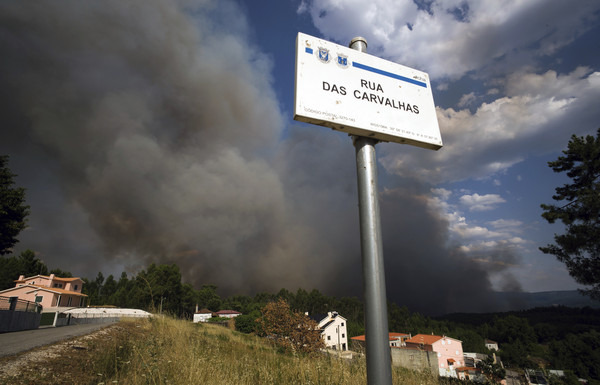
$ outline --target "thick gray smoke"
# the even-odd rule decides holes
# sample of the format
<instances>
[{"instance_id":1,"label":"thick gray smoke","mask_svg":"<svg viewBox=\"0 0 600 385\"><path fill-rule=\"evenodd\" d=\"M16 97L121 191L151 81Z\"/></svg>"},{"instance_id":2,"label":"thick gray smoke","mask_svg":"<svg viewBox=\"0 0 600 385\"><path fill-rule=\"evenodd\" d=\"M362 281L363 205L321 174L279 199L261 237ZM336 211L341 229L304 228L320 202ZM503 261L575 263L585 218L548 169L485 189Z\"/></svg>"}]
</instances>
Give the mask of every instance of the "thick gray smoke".
<instances>
[{"instance_id":1,"label":"thick gray smoke","mask_svg":"<svg viewBox=\"0 0 600 385\"><path fill-rule=\"evenodd\" d=\"M124 269L133 272L153 262L179 264L186 281L194 284L215 283L224 295L314 287L332 295L360 295L362 291L354 150L348 137L321 129L290 127L290 135L282 139L284 120L270 83L271 61L245 39L248 29L243 15L233 2L223 1L178 2L163 0L130 0L94 2L68 1L4 2L0 6L0 116L3 126L0 139L0 153L11 155L11 167L19 176L18 182L28 189L28 202L31 206L30 229L21 235L20 249L33 248L47 265L92 278L98 272L117 273ZM447 223L428 211L420 190L403 187L381 194L390 298L419 310L434 313L482 309L491 290L487 271L447 245Z\"/></svg>"}]
</instances>

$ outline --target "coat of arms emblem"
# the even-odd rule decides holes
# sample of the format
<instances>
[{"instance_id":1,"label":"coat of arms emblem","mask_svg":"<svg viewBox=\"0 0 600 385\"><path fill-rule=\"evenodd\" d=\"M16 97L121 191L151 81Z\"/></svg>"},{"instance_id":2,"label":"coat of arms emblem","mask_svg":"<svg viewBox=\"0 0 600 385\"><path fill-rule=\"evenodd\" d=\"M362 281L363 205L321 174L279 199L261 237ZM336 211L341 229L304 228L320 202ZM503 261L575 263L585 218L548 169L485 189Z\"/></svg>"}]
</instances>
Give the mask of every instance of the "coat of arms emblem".
<instances>
[{"instance_id":1,"label":"coat of arms emblem","mask_svg":"<svg viewBox=\"0 0 600 385\"><path fill-rule=\"evenodd\" d=\"M318 49L317 56L319 60L325 63L327 63L330 61L331 57L328 49L320 47Z\"/></svg>"}]
</instances>

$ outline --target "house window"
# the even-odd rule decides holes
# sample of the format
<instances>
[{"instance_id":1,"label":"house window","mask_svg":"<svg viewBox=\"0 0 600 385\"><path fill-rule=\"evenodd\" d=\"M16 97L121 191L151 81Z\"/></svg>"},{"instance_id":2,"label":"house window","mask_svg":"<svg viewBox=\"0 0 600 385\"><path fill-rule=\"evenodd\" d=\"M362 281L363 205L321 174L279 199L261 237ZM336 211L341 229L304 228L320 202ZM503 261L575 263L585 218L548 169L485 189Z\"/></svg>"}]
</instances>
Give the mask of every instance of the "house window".
<instances>
[{"instance_id":1,"label":"house window","mask_svg":"<svg viewBox=\"0 0 600 385\"><path fill-rule=\"evenodd\" d=\"M78 287L78 285L74 285L74 291L77 291Z\"/></svg>"},{"instance_id":2,"label":"house window","mask_svg":"<svg viewBox=\"0 0 600 385\"><path fill-rule=\"evenodd\" d=\"M43 296L35 296L35 303L41 303L43 300Z\"/></svg>"},{"instance_id":3,"label":"house window","mask_svg":"<svg viewBox=\"0 0 600 385\"><path fill-rule=\"evenodd\" d=\"M345 338L345 334L343 332L342 334L342 338Z\"/></svg>"},{"instance_id":4,"label":"house window","mask_svg":"<svg viewBox=\"0 0 600 385\"><path fill-rule=\"evenodd\" d=\"M341 324L342 328L344 325L343 321Z\"/></svg>"},{"instance_id":5,"label":"house window","mask_svg":"<svg viewBox=\"0 0 600 385\"><path fill-rule=\"evenodd\" d=\"M331 340L331 336L327 336L327 340Z\"/></svg>"},{"instance_id":6,"label":"house window","mask_svg":"<svg viewBox=\"0 0 600 385\"><path fill-rule=\"evenodd\" d=\"M71 306L72 302L72 297L69 297L68 299L67 306Z\"/></svg>"}]
</instances>

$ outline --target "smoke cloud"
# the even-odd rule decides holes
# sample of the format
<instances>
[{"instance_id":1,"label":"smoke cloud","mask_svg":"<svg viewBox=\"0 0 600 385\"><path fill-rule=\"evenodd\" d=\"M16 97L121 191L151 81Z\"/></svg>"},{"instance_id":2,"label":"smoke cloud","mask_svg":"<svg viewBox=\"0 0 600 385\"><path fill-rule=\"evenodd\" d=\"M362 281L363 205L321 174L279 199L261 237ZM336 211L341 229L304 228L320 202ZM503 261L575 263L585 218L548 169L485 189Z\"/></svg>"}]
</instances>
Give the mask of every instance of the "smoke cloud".
<instances>
[{"instance_id":1,"label":"smoke cloud","mask_svg":"<svg viewBox=\"0 0 600 385\"><path fill-rule=\"evenodd\" d=\"M9 154L20 185L26 187L31 211L30 228L21 235L20 249L33 248L47 265L88 277L126 270L133 273L153 262L179 264L185 280L197 286L214 282L224 295L314 287L330 295L361 295L362 287L354 150L347 136L320 128L290 127L288 136L282 136L286 124L271 84L272 61L247 41L248 27L240 9L233 2L132 0L95 2L5 2L0 5L0 81L1 153ZM448 223L428 206L428 187L408 177L380 195L389 298L426 313L488 309L491 292L490 272L497 273L498 263L491 270L464 254L448 240ZM501 253L497 258L515 258Z\"/></svg>"}]
</instances>

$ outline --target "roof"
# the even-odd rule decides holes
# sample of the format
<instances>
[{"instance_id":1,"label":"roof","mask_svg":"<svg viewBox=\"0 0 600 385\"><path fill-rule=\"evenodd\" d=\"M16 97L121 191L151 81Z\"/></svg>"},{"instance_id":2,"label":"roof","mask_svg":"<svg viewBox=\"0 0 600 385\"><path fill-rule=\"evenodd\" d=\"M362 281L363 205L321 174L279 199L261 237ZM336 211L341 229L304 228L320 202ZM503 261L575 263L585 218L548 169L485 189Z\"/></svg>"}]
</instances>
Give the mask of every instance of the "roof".
<instances>
[{"instance_id":1,"label":"roof","mask_svg":"<svg viewBox=\"0 0 600 385\"><path fill-rule=\"evenodd\" d=\"M216 312L214 313L216 314L243 314L239 312L234 310L221 310Z\"/></svg>"},{"instance_id":2,"label":"roof","mask_svg":"<svg viewBox=\"0 0 600 385\"><path fill-rule=\"evenodd\" d=\"M54 277L54 279L52 280L59 281L70 282L80 280L78 281L82 281L82 279L78 277L64 278L58 277Z\"/></svg>"},{"instance_id":3,"label":"roof","mask_svg":"<svg viewBox=\"0 0 600 385\"><path fill-rule=\"evenodd\" d=\"M23 287L33 288L35 289L28 291L30 292L38 290L41 290L55 293L60 294L80 296L87 297L87 295L82 293L58 288L53 288L45 286L31 285L27 285Z\"/></svg>"},{"instance_id":4,"label":"roof","mask_svg":"<svg viewBox=\"0 0 600 385\"><path fill-rule=\"evenodd\" d=\"M400 333L396 333L390 332L389 335L389 340L397 340L398 338L399 337L404 336L408 336L408 334ZM365 341L366 338L365 335L361 335L359 336L351 337L352 340L359 341Z\"/></svg>"},{"instance_id":5,"label":"roof","mask_svg":"<svg viewBox=\"0 0 600 385\"><path fill-rule=\"evenodd\" d=\"M204 308L199 310L194 314L211 314L214 312L208 309Z\"/></svg>"},{"instance_id":6,"label":"roof","mask_svg":"<svg viewBox=\"0 0 600 385\"><path fill-rule=\"evenodd\" d=\"M139 309L121 308L112 308L101 307L99 308L81 308L69 309L63 312L66 313L75 315L106 316L121 316L125 317L129 316L134 317L148 317L152 314Z\"/></svg>"},{"instance_id":7,"label":"roof","mask_svg":"<svg viewBox=\"0 0 600 385\"><path fill-rule=\"evenodd\" d=\"M323 330L324 330L330 326L330 325L334 323L334 320L331 320L325 324L320 328Z\"/></svg>"},{"instance_id":8,"label":"roof","mask_svg":"<svg viewBox=\"0 0 600 385\"><path fill-rule=\"evenodd\" d=\"M346 320L346 318L342 316L336 311L332 311L324 314L320 313L318 313L310 315L307 316L318 323L319 323L326 319L330 318L339 318L345 320Z\"/></svg>"},{"instance_id":9,"label":"roof","mask_svg":"<svg viewBox=\"0 0 600 385\"><path fill-rule=\"evenodd\" d=\"M80 277L63 278L56 276L51 280L58 281L69 282L78 280L83 282L83 281ZM34 276L26 277L22 280L17 279L13 281L17 283L21 282L25 282L26 280L33 279L38 277L50 280L51 276L41 275L36 275Z\"/></svg>"},{"instance_id":10,"label":"roof","mask_svg":"<svg viewBox=\"0 0 600 385\"><path fill-rule=\"evenodd\" d=\"M393 338L406 337L410 336L410 334L403 333L389 332L389 336L391 340Z\"/></svg>"},{"instance_id":11,"label":"roof","mask_svg":"<svg viewBox=\"0 0 600 385\"><path fill-rule=\"evenodd\" d=\"M431 345L436 342L443 338L444 337L433 335L422 334L418 334L405 341L407 343L413 343L418 344Z\"/></svg>"},{"instance_id":12,"label":"roof","mask_svg":"<svg viewBox=\"0 0 600 385\"><path fill-rule=\"evenodd\" d=\"M460 372L464 371L477 372L481 372L481 369L479 368L472 367L468 367L464 366L466 367L459 367L455 369L455 371Z\"/></svg>"},{"instance_id":13,"label":"roof","mask_svg":"<svg viewBox=\"0 0 600 385\"><path fill-rule=\"evenodd\" d=\"M496 342L492 340L486 339L485 342L487 344L496 344L497 346L497 342Z\"/></svg>"}]
</instances>

